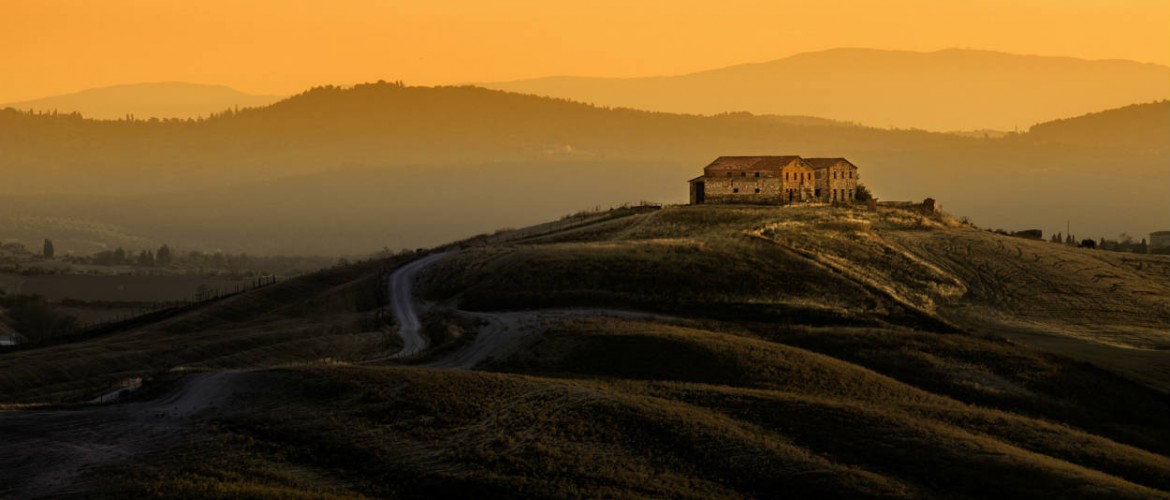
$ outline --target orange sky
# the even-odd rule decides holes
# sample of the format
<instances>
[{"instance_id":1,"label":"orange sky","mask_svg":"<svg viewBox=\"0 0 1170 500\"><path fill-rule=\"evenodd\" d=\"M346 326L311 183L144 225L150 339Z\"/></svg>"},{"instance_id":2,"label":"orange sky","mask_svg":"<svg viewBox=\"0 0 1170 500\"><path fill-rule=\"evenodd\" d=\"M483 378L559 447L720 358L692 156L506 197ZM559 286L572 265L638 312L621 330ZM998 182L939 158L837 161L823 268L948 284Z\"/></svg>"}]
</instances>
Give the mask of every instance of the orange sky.
<instances>
[{"instance_id":1,"label":"orange sky","mask_svg":"<svg viewBox=\"0 0 1170 500\"><path fill-rule=\"evenodd\" d=\"M411 2L386 0L100 0L0 0L0 102L28 99L112 84L169 81L224 84L253 93L291 94L317 84L401 79L412 85L504 80L563 74L598 76L641 76L683 73L741 63L771 60L802 52L839 47L862 47L927 51L955 47L1096 59L1119 58L1170 65L1170 0L930 0L674 1L436 0Z\"/></svg>"}]
</instances>

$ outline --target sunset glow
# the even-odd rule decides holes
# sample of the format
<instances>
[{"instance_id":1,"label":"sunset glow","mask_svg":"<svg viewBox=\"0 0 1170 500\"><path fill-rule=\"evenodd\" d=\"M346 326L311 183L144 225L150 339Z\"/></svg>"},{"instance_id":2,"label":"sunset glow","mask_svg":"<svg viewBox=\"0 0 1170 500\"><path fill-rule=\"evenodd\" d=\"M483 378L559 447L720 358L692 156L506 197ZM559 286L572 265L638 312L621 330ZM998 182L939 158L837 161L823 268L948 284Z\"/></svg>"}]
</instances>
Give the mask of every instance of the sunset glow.
<instances>
[{"instance_id":1,"label":"sunset glow","mask_svg":"<svg viewBox=\"0 0 1170 500\"><path fill-rule=\"evenodd\" d=\"M116 84L167 81L223 84L257 94L290 94L318 84L343 84L386 79L426 85L509 80L554 75L629 77L678 74L838 47L860 47L929 51L955 47L1096 59L1125 59L1170 65L1170 3L1159 0L1128 1L1124 10L1105 0L942 2L932 0L791 2L732 0L723 2L671 1L623 2L608 0L569 3L524 0L404 2L377 0L348 0L343 2L187 0L176 1L112 0L97 2L77 0L7 0L0 21L0 103Z\"/></svg>"}]
</instances>

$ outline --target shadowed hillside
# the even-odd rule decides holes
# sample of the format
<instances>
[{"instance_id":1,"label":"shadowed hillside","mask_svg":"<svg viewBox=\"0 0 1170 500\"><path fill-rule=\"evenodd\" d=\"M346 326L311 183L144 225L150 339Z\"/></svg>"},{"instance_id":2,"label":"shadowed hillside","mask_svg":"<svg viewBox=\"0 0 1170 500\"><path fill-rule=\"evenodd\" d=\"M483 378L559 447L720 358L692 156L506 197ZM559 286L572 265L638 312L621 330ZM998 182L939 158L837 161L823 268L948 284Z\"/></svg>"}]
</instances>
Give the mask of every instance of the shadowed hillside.
<instances>
[{"instance_id":1,"label":"shadowed hillside","mask_svg":"<svg viewBox=\"0 0 1170 500\"><path fill-rule=\"evenodd\" d=\"M865 49L833 49L757 64L748 64L677 76L632 79L557 77L486 84L490 88L585 101L604 106L618 106L667 112L711 114L739 110L763 114L801 114L859 122L870 125L934 130L1017 129L1035 123L1133 103L1170 98L1170 67L1126 61L1090 61L1070 58L1029 56L983 51L953 49L927 53Z\"/></svg>"},{"instance_id":2,"label":"shadowed hillside","mask_svg":"<svg viewBox=\"0 0 1170 500\"><path fill-rule=\"evenodd\" d=\"M12 110L0 111L0 159L5 175L0 194L4 208L0 237L36 242L45 237L71 242L60 250L84 253L144 240L189 248L262 253L336 254L437 244L465 234L535 223L576 209L643 200L684 202L685 183L715 156L729 154L792 154L847 157L860 166L862 181L882 199L939 198L951 212L972 217L994 228L1062 230L1070 220L1077 237L1114 237L1122 231L1137 236L1170 226L1167 164L1170 160L1170 103L1164 101L1036 126L1033 132L991 139L914 131L884 130L813 119L732 114L707 117L600 108L572 102L467 87L425 88L383 84L318 88L267 107L225 113L203 121L94 121L73 116L31 115Z\"/></svg>"},{"instance_id":3,"label":"shadowed hillside","mask_svg":"<svg viewBox=\"0 0 1170 500\"><path fill-rule=\"evenodd\" d=\"M337 268L237 296L146 327L63 345L0 353L0 390L9 402L85 399L127 377L151 377L130 401L110 405L0 410L0 493L287 497L293 494L342 497L459 496L501 497L636 496L766 496L780 490L804 496L1050 496L1167 497L1170 431L1166 423L1166 329L1170 324L1166 256L1122 257L988 233L942 215L895 209L702 207L605 211L448 245L448 256L422 271L418 284L434 307L426 320L435 350L407 362L387 358L399 344L375 322L385 273L414 256ZM437 368L469 348L488 354L462 369ZM38 441L45 425L58 429L52 442ZM1148 373L1136 360L1151 354Z\"/></svg>"},{"instance_id":4,"label":"shadowed hillside","mask_svg":"<svg viewBox=\"0 0 1170 500\"><path fill-rule=\"evenodd\" d=\"M895 211L878 214L825 207L785 208L703 206L668 209L536 238L527 246L473 248L437 266L427 289L433 301L451 296L470 309L588 306L643 309L675 314L701 314L712 318L848 326L898 326L941 332L964 330L1036 342L1036 335L1076 340L1063 343L1069 354L1113 352L1123 357L1109 366L1137 379L1170 390L1164 380L1170 344L1164 332L1170 325L1170 260L1159 256L1141 256L1085 250L1052 243L1006 237L958 223L952 219Z\"/></svg>"},{"instance_id":5,"label":"shadowed hillside","mask_svg":"<svg viewBox=\"0 0 1170 500\"><path fill-rule=\"evenodd\" d=\"M444 323L463 314L518 328L523 341L490 356L472 370L446 370L378 360L396 348L367 325L378 292L366 285L385 271L376 263L339 268L233 298L146 328L65 345L0 354L4 392L12 401L35 402L38 396L76 398L127 377L155 375L131 402L63 411L44 409L0 412L0 434L9 491L134 495L365 496L461 495L473 491L480 496L764 496L779 489L802 495L927 497L965 495L1047 496L1051 491L1122 498L1165 497L1168 459L1165 395L1126 379L1141 379L1107 362L1082 363L1021 338L1008 325L1029 323L1032 334L1079 342L1085 351L1123 342L1129 351L1166 353L1164 336L1136 332L1170 325L1165 257L1111 259L1096 252L993 235L940 217L893 209L876 213L834 208L691 207L596 214L459 243L464 250L426 270L421 282L428 297L448 306L489 312L430 315L431 331L463 332L455 351L506 333L481 321ZM128 459L35 442L36 428L49 422L64 429L56 439L153 459ZM335 360L275 369L203 373L176 380L175 367L246 369L323 358ZM596 308L635 308L661 315L635 318ZM1082 301L1097 302L1099 321L1081 321ZM49 473L71 480L51 486L37 479ZM1120 281L1086 279L1079 273L1114 274ZM103 474L101 480L70 468L73 463ZM1139 318L1125 307L1148 311Z\"/></svg>"}]
</instances>

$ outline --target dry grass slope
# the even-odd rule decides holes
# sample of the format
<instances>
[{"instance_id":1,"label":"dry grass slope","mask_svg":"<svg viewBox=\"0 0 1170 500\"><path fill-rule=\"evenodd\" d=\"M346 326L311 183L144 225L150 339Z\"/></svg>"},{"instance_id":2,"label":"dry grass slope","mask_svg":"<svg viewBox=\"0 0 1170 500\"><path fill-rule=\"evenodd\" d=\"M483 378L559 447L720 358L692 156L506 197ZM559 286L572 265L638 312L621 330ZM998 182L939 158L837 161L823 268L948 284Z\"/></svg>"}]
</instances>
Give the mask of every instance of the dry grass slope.
<instances>
[{"instance_id":1,"label":"dry grass slope","mask_svg":"<svg viewBox=\"0 0 1170 500\"><path fill-rule=\"evenodd\" d=\"M80 395L97 383L180 363L209 369L260 367L231 401L189 419L197 438L170 446L170 453L104 470L98 494L110 496L385 497L765 497L781 492L800 497L1052 497L1168 498L1170 462L1170 399L1136 372L1115 369L1131 361L1117 352L1138 352L1165 364L1165 341L1150 332L1170 327L1165 257L1109 255L992 235L941 216L893 210L872 213L841 208L680 207L596 217L465 240L460 253L429 268L420 284L427 298L448 306L525 316L525 310L570 306L582 308L577 315L531 315L532 338L525 348L495 355L475 370L434 369L400 363L303 363L322 356L366 360L388 350L383 332L361 327L371 321L377 265L336 270L261 291L138 331L0 357L0 386L23 402L42 394ZM447 313L429 315L475 337L475 321ZM1079 347L1057 353L1032 347L1025 334ZM592 307L638 309L674 316L603 316ZM1089 363L1067 356L1088 352L1113 361ZM427 331L445 333L445 324L431 324ZM1097 313L1077 312L1091 303Z\"/></svg>"},{"instance_id":2,"label":"dry grass slope","mask_svg":"<svg viewBox=\"0 0 1170 500\"><path fill-rule=\"evenodd\" d=\"M72 402L98 396L127 379L156 376L179 367L191 369L227 369L250 368L333 359L363 359L398 349L394 337L385 335L377 315L376 289L382 286L378 279L383 263L375 262L336 268L238 295L143 328L44 348L18 351L0 355L0 404L18 403Z\"/></svg>"}]
</instances>

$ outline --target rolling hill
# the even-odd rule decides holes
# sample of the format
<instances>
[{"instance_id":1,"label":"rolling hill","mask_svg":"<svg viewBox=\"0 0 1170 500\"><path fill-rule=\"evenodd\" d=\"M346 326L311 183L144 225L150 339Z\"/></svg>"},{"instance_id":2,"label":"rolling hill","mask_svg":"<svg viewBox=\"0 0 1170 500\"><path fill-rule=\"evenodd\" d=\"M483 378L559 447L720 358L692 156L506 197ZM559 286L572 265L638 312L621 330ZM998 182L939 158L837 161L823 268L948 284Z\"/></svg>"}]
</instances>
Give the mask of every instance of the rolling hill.
<instances>
[{"instance_id":1,"label":"rolling hill","mask_svg":"<svg viewBox=\"0 0 1170 500\"><path fill-rule=\"evenodd\" d=\"M1035 131L993 139L916 131L876 129L828 121L737 113L709 117L601 108L568 101L468 87L405 87L382 83L347 88L321 87L266 107L223 113L202 121L110 121L0 111L0 164L5 176L0 198L9 217L50 222L40 231L22 224L19 235L7 235L13 228L0 226L0 238L71 238L76 242L60 251L91 252L100 246L66 228L100 224L136 241L144 237L183 248L261 253L345 254L433 245L466 234L534 223L574 210L641 200L685 202L686 181L716 156L728 154L799 154L807 156L845 156L861 167L862 181L883 200L916 200L932 195L949 211L994 227L1063 231L1069 220L1077 237L1113 237L1122 232L1138 236L1170 226L1170 195L1161 187L1170 182L1170 102L1160 101L1037 126Z\"/></svg>"},{"instance_id":2,"label":"rolling hill","mask_svg":"<svg viewBox=\"0 0 1170 500\"><path fill-rule=\"evenodd\" d=\"M766 496L781 489L794 495L929 497L981 496L1048 497L1054 490L1070 496L1157 498L1170 495L1164 471L1170 466L1165 331L1170 325L1170 257L1111 254L998 235L939 214L884 207L875 212L847 208L701 206L629 209L583 214L528 228L467 239L433 251L449 253L423 270L416 284L430 308L423 318L434 348L410 361L389 358L401 345L378 321L385 275L417 256L353 264L255 290L129 330L65 344L0 353L0 398L20 405L0 412L0 492L15 495L346 497L455 496ZM39 402L84 401L140 376L146 382L128 401L111 405L34 406ZM468 349L481 353L476 363L450 364Z\"/></svg>"},{"instance_id":3,"label":"rolling hill","mask_svg":"<svg viewBox=\"0 0 1170 500\"><path fill-rule=\"evenodd\" d=\"M87 118L111 120L124 119L131 116L140 119L158 118L189 119L204 117L232 108L265 106L280 100L279 96L254 95L238 91L225 86L172 82L120 85L86 90L68 94L18 102L0 103L0 109L9 107L27 111L64 113L79 113Z\"/></svg>"},{"instance_id":4,"label":"rolling hill","mask_svg":"<svg viewBox=\"0 0 1170 500\"><path fill-rule=\"evenodd\" d=\"M679 113L715 114L730 111L746 111L759 114L809 115L884 127L913 128L940 131L985 129L1016 130L1032 124L1145 101L1170 98L1170 67L1117 60L1091 61L1071 58L1030 56L984 51L951 49L928 53L866 49L837 49L804 54L757 64L747 64L683 75L632 79L561 77L483 84L489 88L582 101L600 105Z\"/></svg>"}]
</instances>

